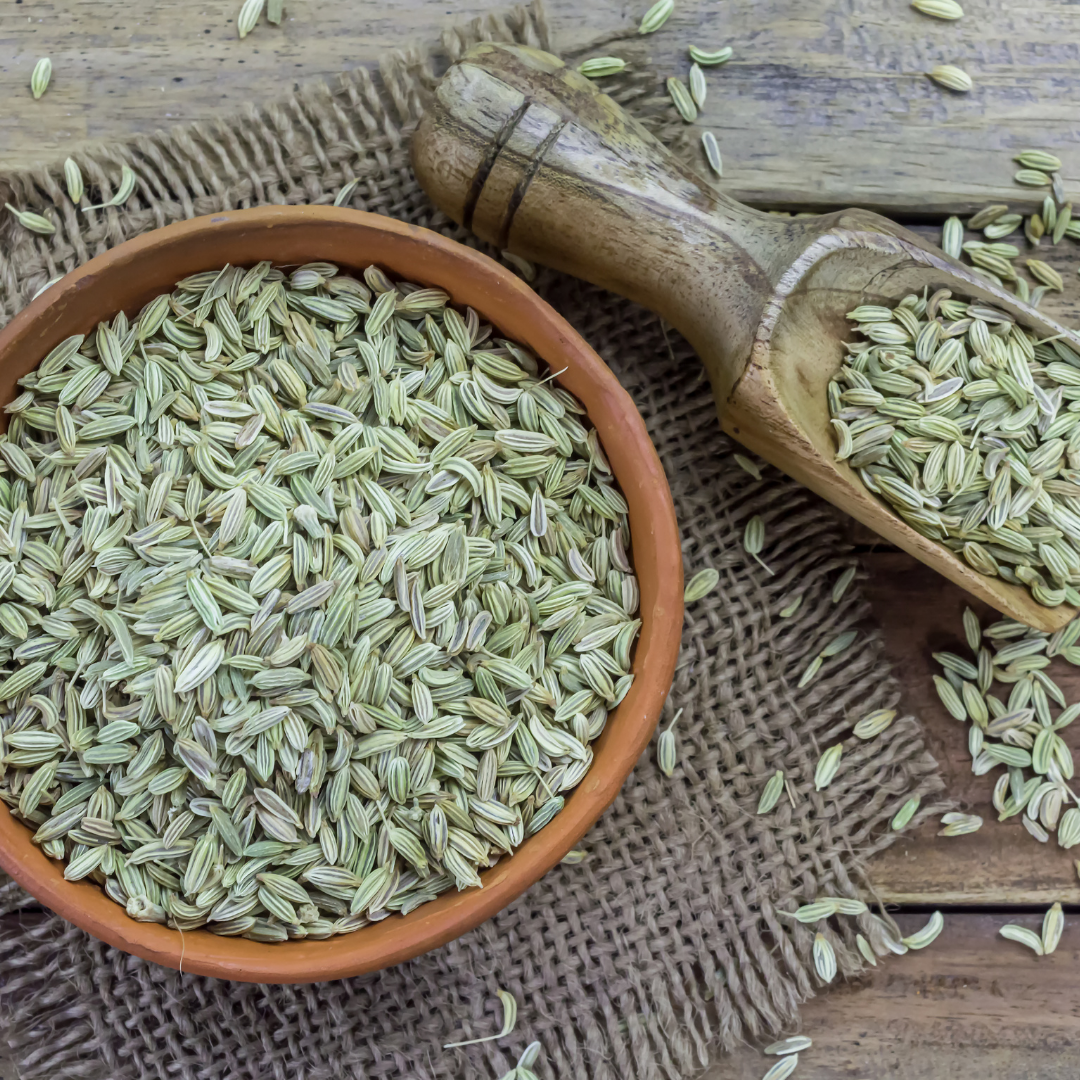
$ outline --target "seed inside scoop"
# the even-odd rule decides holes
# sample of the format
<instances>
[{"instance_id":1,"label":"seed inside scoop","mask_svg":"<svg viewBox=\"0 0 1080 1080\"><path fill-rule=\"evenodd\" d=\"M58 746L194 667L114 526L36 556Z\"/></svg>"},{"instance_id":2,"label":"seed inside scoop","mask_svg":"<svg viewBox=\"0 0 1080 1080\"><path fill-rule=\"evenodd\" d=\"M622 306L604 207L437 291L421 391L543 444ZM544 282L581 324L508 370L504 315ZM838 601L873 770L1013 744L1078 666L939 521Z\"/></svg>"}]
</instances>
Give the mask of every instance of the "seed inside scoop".
<instances>
[{"instance_id":1,"label":"seed inside scoop","mask_svg":"<svg viewBox=\"0 0 1080 1080\"><path fill-rule=\"evenodd\" d=\"M1080 355L1061 339L1042 342L1008 315L985 304L954 299L945 291L930 297L909 294L894 307L863 305L848 314L863 339L846 345L848 358L828 387L829 408L840 458L850 463L867 487L919 533L946 546L980 573L1027 587L1036 601L1046 607L1080 603L1080 413Z\"/></svg>"},{"instance_id":2,"label":"seed inside scoop","mask_svg":"<svg viewBox=\"0 0 1080 1080\"><path fill-rule=\"evenodd\" d=\"M191 275L129 320L123 313L57 346L20 385L0 454L0 794L69 879L91 878L134 918L271 942L339 934L480 882L479 874L552 820L593 762L590 746L630 687L639 593L629 556L628 509L581 403L542 375L537 359L435 289L393 281L374 266L357 279L324 262L285 271L267 262Z\"/></svg>"}]
</instances>

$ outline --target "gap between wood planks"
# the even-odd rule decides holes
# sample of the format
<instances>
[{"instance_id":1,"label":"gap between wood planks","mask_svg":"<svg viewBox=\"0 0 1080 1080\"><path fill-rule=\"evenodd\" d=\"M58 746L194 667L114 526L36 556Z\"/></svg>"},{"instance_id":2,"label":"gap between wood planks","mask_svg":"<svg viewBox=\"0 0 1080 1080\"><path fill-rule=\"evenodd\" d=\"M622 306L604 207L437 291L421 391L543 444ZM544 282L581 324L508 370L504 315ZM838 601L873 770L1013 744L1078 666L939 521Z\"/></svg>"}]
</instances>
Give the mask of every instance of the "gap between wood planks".
<instances>
[{"instance_id":1,"label":"gap between wood planks","mask_svg":"<svg viewBox=\"0 0 1080 1080\"><path fill-rule=\"evenodd\" d=\"M932 821L901 837L868 865L870 880L882 899L901 904L991 905L1080 903L1080 883L1073 861L1080 856L1080 847L1066 852L1053 837L1044 845L1034 840L1022 827L1019 816L1000 822L990 800L996 773L974 777L967 745L967 725L950 718L938 699L931 676L940 672L931 654L939 649L966 653L961 620L964 606L973 606L986 626L997 615L903 552L880 550L862 554L859 560L868 573L863 585L883 634L886 653L903 690L901 707L922 719L928 748L940 765L947 792L969 812L981 815L985 821L979 832L957 837L937 837L938 822ZM1059 658L1049 670L1069 702L1080 701L1080 670ZM1080 731L1070 726L1061 733L1075 753L1080 749Z\"/></svg>"},{"instance_id":2,"label":"gap between wood planks","mask_svg":"<svg viewBox=\"0 0 1080 1080\"><path fill-rule=\"evenodd\" d=\"M1029 144L1061 153L1067 176L1077 176L1078 157L1074 134L1080 87L1074 44L1080 36L1080 6L1053 0L994 3L970 0L967 17L951 24L922 16L907 3L865 4L827 0L680 0L662 30L641 39L634 31L649 0L545 0L555 48L621 53L663 75L687 76L687 44L734 47L733 60L708 74L708 95L699 125L687 131L693 140L707 127L716 131L725 160L724 191L759 205L870 206L898 213L966 211L1002 197L1035 209L1042 193L1012 187L1013 153ZM344 0L287 3L282 27L262 25L241 42L234 27L240 0L202 0L197 5L147 0L96 0L91 4L1 4L0 9L0 168L25 167L61 156L83 140L125 138L180 122L210 119L250 101L274 101L298 83L330 78L343 69L374 65L387 49L437 41L442 28L513 6L502 0L404 0L376 5ZM976 82L969 94L956 94L932 83L924 73L943 61L959 62ZM54 60L53 82L39 102L30 98L28 81L35 61L46 54Z\"/></svg>"},{"instance_id":3,"label":"gap between wood planks","mask_svg":"<svg viewBox=\"0 0 1080 1080\"><path fill-rule=\"evenodd\" d=\"M1072 1080L1076 1080L1080 1033L1080 1013L1075 990L1076 961L1080 952L1080 920L1070 916L1056 953L1040 958L1023 946L1000 937L998 930L1009 920L1039 932L1042 916L1007 914L946 914L943 933L925 949L882 959L858 978L839 983L801 1006L801 1032L814 1040L811 1048L801 1054L794 1080ZM759 1080L775 1059L763 1056L756 1048L747 1047L716 1062L698 1080ZM898 916L903 931L909 934L925 923L925 914Z\"/></svg>"}]
</instances>

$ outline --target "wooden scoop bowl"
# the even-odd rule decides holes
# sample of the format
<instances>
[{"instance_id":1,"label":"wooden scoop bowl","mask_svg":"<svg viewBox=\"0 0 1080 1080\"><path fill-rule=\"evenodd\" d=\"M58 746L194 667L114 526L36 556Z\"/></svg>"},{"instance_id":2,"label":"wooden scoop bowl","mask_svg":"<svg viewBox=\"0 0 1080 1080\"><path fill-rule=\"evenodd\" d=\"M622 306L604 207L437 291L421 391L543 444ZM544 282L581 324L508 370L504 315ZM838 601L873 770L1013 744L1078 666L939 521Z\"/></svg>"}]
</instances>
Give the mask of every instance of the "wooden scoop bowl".
<instances>
[{"instance_id":1,"label":"wooden scoop bowl","mask_svg":"<svg viewBox=\"0 0 1080 1080\"><path fill-rule=\"evenodd\" d=\"M1044 608L1023 588L978 573L944 547L920 535L873 496L845 462L836 462L825 388L843 360L842 340L851 340L845 313L862 303L894 303L908 293L947 286L958 296L979 298L1011 314L1043 336L1072 334L895 223L869 212L854 209L809 218L785 219L752 210L721 194L681 162L594 84L547 53L523 47L481 44L447 70L413 140L413 162L423 188L443 211L497 247L588 280L657 311L690 341L709 372L722 427L740 442L901 548L1010 617L1050 632L1077 614L1072 607Z\"/></svg>"}]
</instances>

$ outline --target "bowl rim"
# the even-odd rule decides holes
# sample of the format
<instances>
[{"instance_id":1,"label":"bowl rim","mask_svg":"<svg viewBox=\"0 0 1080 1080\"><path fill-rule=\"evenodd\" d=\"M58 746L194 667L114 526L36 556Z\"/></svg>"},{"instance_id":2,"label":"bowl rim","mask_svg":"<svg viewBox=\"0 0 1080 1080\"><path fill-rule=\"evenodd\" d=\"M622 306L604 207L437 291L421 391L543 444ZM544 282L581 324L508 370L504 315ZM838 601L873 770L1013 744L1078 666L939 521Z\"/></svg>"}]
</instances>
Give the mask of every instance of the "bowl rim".
<instances>
[{"instance_id":1,"label":"bowl rim","mask_svg":"<svg viewBox=\"0 0 1080 1080\"><path fill-rule=\"evenodd\" d=\"M468 304L508 337L529 347L554 370L565 369L557 380L584 403L629 505L635 564L641 586L643 624L634 660L635 682L594 747L605 766L601 774L596 763L550 824L482 875L483 888L443 894L404 916L396 914L352 933L320 941L301 940L269 944L133 921L94 881L66 882L60 865L32 844L30 831L0 802L0 867L44 905L97 938L134 955L184 972L257 983L301 983L329 980L377 971L430 951L471 930L519 897L570 850L613 800L650 739L671 684L680 642L683 612L681 543L667 480L640 413L610 370L569 324L518 277L482 253L433 231L376 214L325 206L268 206L218 213L178 222L133 238L88 261L39 295L0 331L0 374L11 383L39 363L50 345L93 326L74 324L76 309L144 266L151 260L191 258L203 242L235 244L238 265L258 261L243 252L275 238L306 243L295 230L312 235L310 251L346 229L360 251L384 252L380 258L364 254L349 267L376 262L400 276L446 289L456 306ZM127 296L93 310L136 310L141 304L128 287ZM177 270L173 282L192 270Z\"/></svg>"}]
</instances>

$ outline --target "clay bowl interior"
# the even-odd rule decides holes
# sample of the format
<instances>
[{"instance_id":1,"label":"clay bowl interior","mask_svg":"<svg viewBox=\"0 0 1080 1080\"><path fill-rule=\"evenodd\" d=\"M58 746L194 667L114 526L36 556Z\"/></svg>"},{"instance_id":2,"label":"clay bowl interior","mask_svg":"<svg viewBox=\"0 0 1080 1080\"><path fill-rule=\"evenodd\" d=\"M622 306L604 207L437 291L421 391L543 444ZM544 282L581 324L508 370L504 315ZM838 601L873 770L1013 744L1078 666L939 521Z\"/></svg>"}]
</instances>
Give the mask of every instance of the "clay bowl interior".
<instances>
[{"instance_id":1,"label":"clay bowl interior","mask_svg":"<svg viewBox=\"0 0 1080 1080\"><path fill-rule=\"evenodd\" d=\"M293 983L320 981L380 970L446 943L500 911L563 857L614 798L652 734L673 675L682 624L682 559L672 500L664 474L637 408L602 361L562 318L514 275L483 255L432 232L377 215L334 207L266 207L213 215L168 226L123 244L72 272L30 304L0 334L0 402L14 399L17 379L34 368L52 347L73 333L85 333L121 309L133 317L146 302L188 274L231 264L250 265L265 258L286 266L324 259L356 272L375 262L395 277L445 289L457 306L470 305L503 334L530 348L554 370L566 369L557 380L585 404L628 503L634 564L640 583L642 628L633 663L635 682L594 745L593 766L554 821L482 875L483 888L445 894L405 916L394 915L353 933L324 940L265 944L198 931L180 933L157 924L135 922L93 882L65 882L61 864L47 858L31 841L31 832L0 804L0 866L46 906L103 941L148 960L188 972L252 982Z\"/></svg>"}]
</instances>

